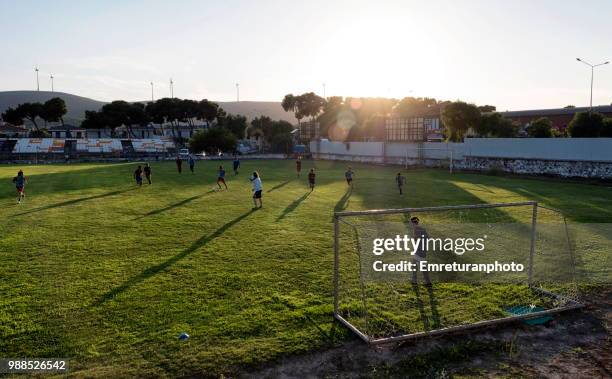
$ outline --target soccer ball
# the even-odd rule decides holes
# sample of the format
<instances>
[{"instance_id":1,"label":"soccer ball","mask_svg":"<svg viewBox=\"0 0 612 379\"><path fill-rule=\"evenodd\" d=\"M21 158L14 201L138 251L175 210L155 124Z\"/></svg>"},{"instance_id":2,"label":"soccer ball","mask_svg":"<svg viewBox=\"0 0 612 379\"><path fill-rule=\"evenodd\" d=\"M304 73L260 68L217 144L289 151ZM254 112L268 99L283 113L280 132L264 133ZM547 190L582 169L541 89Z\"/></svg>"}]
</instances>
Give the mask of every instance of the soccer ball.
<instances>
[{"instance_id":1,"label":"soccer ball","mask_svg":"<svg viewBox=\"0 0 612 379\"><path fill-rule=\"evenodd\" d=\"M190 335L185 332L183 332L178 336L179 340L183 341L189 339Z\"/></svg>"}]
</instances>

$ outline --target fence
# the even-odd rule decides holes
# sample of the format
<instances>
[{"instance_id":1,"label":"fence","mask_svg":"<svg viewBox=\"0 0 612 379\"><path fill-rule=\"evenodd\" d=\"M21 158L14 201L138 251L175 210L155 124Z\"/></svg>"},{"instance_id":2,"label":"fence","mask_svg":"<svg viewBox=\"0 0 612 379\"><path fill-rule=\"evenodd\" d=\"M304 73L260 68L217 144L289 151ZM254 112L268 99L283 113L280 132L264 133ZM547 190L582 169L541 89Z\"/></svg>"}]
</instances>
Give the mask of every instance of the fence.
<instances>
[{"instance_id":1,"label":"fence","mask_svg":"<svg viewBox=\"0 0 612 379\"><path fill-rule=\"evenodd\" d=\"M456 169L483 171L495 168L506 172L523 174L550 175L568 177L603 178L608 179L612 178L612 138L468 138L462 143L439 143L433 142L411 143L363 142L341 142L321 141L311 142L310 147L313 157L318 159L341 160L372 163L439 167L441 161L452 161Z\"/></svg>"}]
</instances>

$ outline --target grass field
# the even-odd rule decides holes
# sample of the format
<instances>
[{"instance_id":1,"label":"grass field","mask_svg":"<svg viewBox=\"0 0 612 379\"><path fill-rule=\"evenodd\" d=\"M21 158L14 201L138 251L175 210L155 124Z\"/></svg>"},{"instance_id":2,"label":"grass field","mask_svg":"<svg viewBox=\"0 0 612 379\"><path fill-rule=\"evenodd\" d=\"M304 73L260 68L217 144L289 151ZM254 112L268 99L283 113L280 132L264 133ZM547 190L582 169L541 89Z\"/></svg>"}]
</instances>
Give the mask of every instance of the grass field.
<instances>
[{"instance_id":1,"label":"grass field","mask_svg":"<svg viewBox=\"0 0 612 379\"><path fill-rule=\"evenodd\" d=\"M11 180L20 166L0 165L0 294L0 357L71 357L71 372L84 376L145 376L231 373L284 355L322 348L353 337L345 330L332 322L332 217L333 211L534 200L564 211L572 223L612 223L611 189L604 186L546 180L510 178L429 170L407 172L406 196L397 195L393 177L399 168L353 165L356 175L355 190L348 192L343 177L346 164L305 161L303 175L313 165L317 170L317 188L310 194L304 178L295 179L293 161L243 161L239 176L228 171L229 191L213 191L217 162L199 162L195 173L177 174L173 163L153 163L153 186L136 187L131 178L135 163L101 164L22 166L28 179L26 203L17 206ZM253 212L248 175L255 169L261 173L264 186L264 208ZM609 267L609 258L594 255L589 265ZM176 339L183 330L192 336L184 343Z\"/></svg>"}]
</instances>

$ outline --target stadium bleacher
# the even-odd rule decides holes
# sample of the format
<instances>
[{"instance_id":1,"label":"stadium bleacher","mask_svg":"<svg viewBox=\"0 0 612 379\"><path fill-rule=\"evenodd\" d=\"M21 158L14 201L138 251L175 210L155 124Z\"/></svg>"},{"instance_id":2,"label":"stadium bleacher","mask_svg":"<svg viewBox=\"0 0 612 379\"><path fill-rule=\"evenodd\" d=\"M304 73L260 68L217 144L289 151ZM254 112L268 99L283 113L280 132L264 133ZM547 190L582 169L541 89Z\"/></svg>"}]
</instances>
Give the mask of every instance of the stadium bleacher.
<instances>
[{"instance_id":1,"label":"stadium bleacher","mask_svg":"<svg viewBox=\"0 0 612 379\"><path fill-rule=\"evenodd\" d=\"M47 155L51 156L61 154L62 156L67 155L78 157L85 156L94 156L108 154L117 157L125 157L142 156L164 154L172 154L175 150L175 145L171 140L165 139L137 139L129 140L104 138L92 139L69 139L47 138L19 138L17 139L6 139L0 140L0 151L3 159L10 159L16 156L25 156L30 154Z\"/></svg>"},{"instance_id":2,"label":"stadium bleacher","mask_svg":"<svg viewBox=\"0 0 612 379\"><path fill-rule=\"evenodd\" d=\"M170 149L174 148L174 144L169 140L157 139L141 139L137 140L131 140L134 151L144 153L162 153L166 152Z\"/></svg>"},{"instance_id":3,"label":"stadium bleacher","mask_svg":"<svg viewBox=\"0 0 612 379\"><path fill-rule=\"evenodd\" d=\"M0 153L5 154L11 153L13 150L17 141L15 140L0 140Z\"/></svg>"},{"instance_id":4,"label":"stadium bleacher","mask_svg":"<svg viewBox=\"0 0 612 379\"><path fill-rule=\"evenodd\" d=\"M77 152L82 153L122 153L123 151L121 140L115 139L80 139L75 141L77 141L76 148Z\"/></svg>"}]
</instances>

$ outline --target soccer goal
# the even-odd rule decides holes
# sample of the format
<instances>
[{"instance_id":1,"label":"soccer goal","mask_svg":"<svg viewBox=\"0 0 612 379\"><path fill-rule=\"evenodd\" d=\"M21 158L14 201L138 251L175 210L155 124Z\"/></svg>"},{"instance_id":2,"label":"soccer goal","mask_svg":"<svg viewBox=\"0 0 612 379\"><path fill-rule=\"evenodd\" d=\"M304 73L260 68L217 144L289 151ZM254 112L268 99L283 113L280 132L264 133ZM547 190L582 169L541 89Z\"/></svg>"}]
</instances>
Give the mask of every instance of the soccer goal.
<instances>
[{"instance_id":1,"label":"soccer goal","mask_svg":"<svg viewBox=\"0 0 612 379\"><path fill-rule=\"evenodd\" d=\"M405 154L404 163L406 169L413 167L437 167L448 168L450 173L453 173L455 156L452 149L447 147L445 148L419 147L407 147Z\"/></svg>"},{"instance_id":2,"label":"soccer goal","mask_svg":"<svg viewBox=\"0 0 612 379\"><path fill-rule=\"evenodd\" d=\"M565 218L559 211L539 206L537 202L528 202L337 212L334 216L334 317L363 340L371 344L387 343L521 320L533 323L547 323L554 313L581 307L578 295L573 247Z\"/></svg>"}]
</instances>

